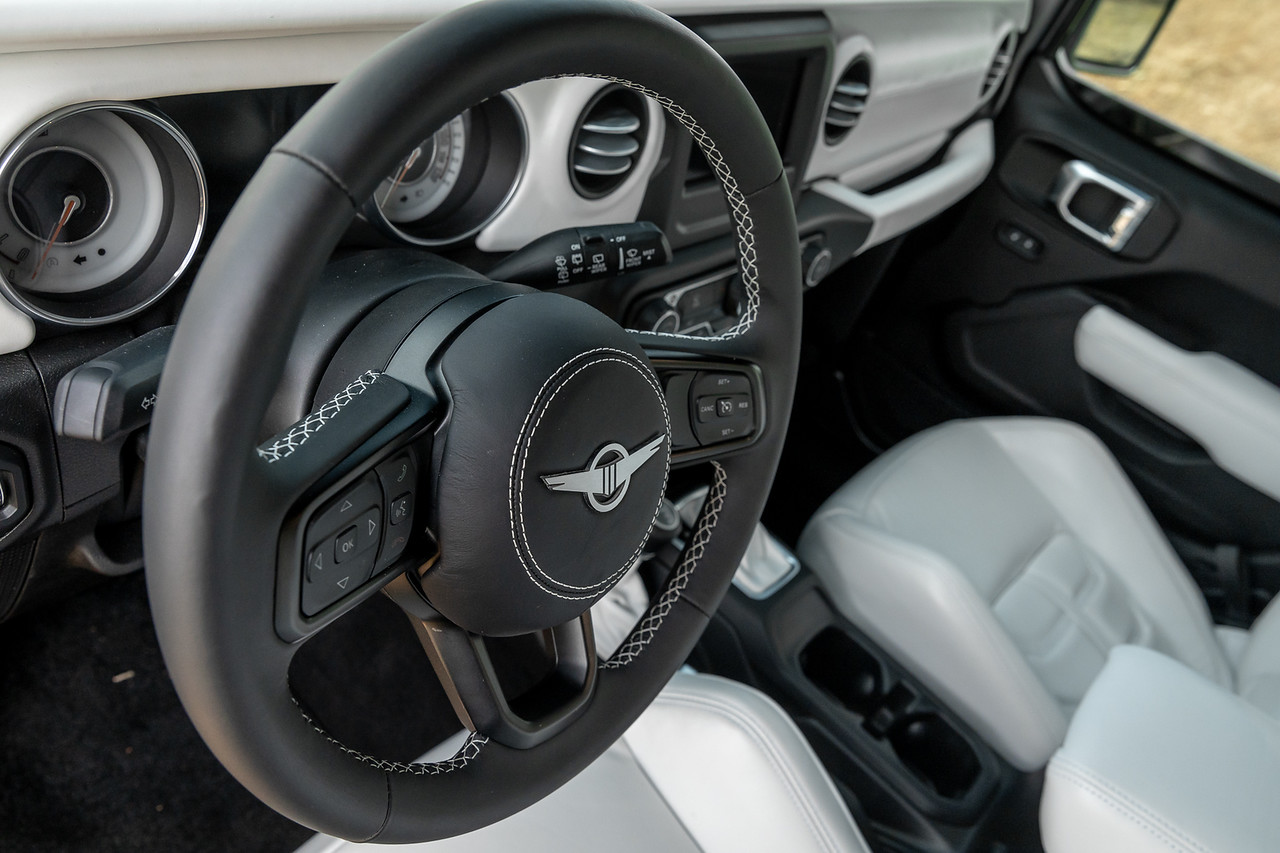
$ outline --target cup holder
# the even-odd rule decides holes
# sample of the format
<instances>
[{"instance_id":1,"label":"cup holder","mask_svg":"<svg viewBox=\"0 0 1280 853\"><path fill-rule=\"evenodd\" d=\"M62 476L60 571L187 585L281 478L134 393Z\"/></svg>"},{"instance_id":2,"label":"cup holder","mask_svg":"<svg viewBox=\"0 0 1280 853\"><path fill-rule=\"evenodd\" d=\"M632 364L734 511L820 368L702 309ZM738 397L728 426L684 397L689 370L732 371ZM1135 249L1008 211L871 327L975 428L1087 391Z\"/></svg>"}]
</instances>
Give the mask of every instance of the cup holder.
<instances>
[{"instance_id":1,"label":"cup holder","mask_svg":"<svg viewBox=\"0 0 1280 853\"><path fill-rule=\"evenodd\" d=\"M827 627L804 647L800 655L800 665L805 676L855 714L866 717L880 704L884 691L884 674L878 660L847 634L833 627Z\"/></svg>"},{"instance_id":2,"label":"cup holder","mask_svg":"<svg viewBox=\"0 0 1280 853\"><path fill-rule=\"evenodd\" d=\"M921 712L907 715L897 720L887 735L887 740L902 764L927 783L942 797L957 798L968 792L977 780L981 769L977 756L968 742L946 721L933 712Z\"/></svg>"},{"instance_id":3,"label":"cup holder","mask_svg":"<svg viewBox=\"0 0 1280 853\"><path fill-rule=\"evenodd\" d=\"M858 728L883 750L886 744L898 761L920 784L946 799L960 799L971 791L983 772L980 760L972 745L912 687L900 680L892 680L879 658L846 632L836 627L826 627L805 645L799 655L800 668L807 679L861 720Z\"/></svg>"}]
</instances>

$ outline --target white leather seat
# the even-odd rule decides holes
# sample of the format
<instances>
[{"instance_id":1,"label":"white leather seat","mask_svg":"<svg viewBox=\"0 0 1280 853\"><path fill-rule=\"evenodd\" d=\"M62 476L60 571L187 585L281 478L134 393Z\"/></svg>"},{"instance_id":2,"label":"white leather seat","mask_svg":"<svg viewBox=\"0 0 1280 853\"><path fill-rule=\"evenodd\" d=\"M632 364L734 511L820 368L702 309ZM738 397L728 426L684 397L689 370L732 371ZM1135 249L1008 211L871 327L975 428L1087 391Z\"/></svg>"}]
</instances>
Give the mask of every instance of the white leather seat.
<instances>
[{"instance_id":1,"label":"white leather seat","mask_svg":"<svg viewBox=\"0 0 1280 853\"><path fill-rule=\"evenodd\" d=\"M1271 853L1280 849L1280 811L1274 807L1280 794L1280 721L1172 659L1147 649L1117 646L1072 720L1065 743L1048 764L1040 811L1042 838L1047 853Z\"/></svg>"},{"instance_id":2,"label":"white leather seat","mask_svg":"<svg viewBox=\"0 0 1280 853\"><path fill-rule=\"evenodd\" d=\"M1269 607L1250 633L1213 627L1203 598L1116 461L1095 436L1074 424L1035 417L956 421L919 433L881 456L835 493L812 518L799 542L798 555L820 578L836 607L932 689L1015 767L1028 771L1043 767L1062 740L1073 712L1114 646L1126 643L1157 649L1277 716L1280 709L1280 609Z\"/></svg>"},{"instance_id":3,"label":"white leather seat","mask_svg":"<svg viewBox=\"0 0 1280 853\"><path fill-rule=\"evenodd\" d=\"M614 747L561 789L524 811L493 826L454 839L396 848L423 853L497 853L501 851L529 851L637 853L707 851L783 850L798 853L867 853L867 847L827 774L790 718L770 699L752 688L719 677L679 673ZM316 836L296 853L343 853L388 848Z\"/></svg>"}]
</instances>

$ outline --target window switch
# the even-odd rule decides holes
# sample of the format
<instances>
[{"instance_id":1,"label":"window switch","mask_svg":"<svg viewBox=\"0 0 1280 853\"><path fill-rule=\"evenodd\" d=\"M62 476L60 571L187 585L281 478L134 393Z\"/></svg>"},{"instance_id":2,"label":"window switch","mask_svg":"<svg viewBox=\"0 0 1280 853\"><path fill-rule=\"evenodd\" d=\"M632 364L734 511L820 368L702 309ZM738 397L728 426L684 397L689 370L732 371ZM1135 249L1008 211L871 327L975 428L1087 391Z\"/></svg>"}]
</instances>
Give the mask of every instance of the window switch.
<instances>
[{"instance_id":1,"label":"window switch","mask_svg":"<svg viewBox=\"0 0 1280 853\"><path fill-rule=\"evenodd\" d=\"M1001 224L997 229L996 235L998 242L1006 248L1025 259L1032 261L1038 260L1045 248L1042 240L1019 226L1007 222Z\"/></svg>"}]
</instances>

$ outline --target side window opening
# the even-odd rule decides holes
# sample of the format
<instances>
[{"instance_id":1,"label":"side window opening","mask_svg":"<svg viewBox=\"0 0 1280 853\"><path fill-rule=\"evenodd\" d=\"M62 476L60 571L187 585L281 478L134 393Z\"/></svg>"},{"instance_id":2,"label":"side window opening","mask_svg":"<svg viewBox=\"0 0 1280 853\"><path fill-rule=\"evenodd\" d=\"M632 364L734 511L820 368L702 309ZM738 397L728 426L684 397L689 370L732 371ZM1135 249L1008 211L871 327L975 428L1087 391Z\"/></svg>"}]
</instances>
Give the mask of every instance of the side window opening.
<instances>
[{"instance_id":1,"label":"side window opening","mask_svg":"<svg viewBox=\"0 0 1280 853\"><path fill-rule=\"evenodd\" d=\"M1099 0L1068 53L1076 72L1090 83L1280 179L1280 4L1273 0L1179 0L1169 11L1167 0ZM1148 48L1145 37L1158 29Z\"/></svg>"}]
</instances>

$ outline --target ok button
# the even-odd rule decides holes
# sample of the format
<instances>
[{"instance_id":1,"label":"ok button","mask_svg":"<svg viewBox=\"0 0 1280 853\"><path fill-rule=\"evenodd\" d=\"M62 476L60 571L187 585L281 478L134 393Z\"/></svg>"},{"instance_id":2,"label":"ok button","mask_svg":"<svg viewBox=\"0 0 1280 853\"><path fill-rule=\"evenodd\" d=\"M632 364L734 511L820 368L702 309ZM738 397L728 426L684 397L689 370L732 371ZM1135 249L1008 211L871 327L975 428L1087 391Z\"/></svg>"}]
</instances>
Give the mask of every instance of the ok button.
<instances>
[{"instance_id":1,"label":"ok button","mask_svg":"<svg viewBox=\"0 0 1280 853\"><path fill-rule=\"evenodd\" d=\"M340 563L356 554L358 549L358 530L356 526L352 526L337 535L334 544L334 554L335 562Z\"/></svg>"}]
</instances>

